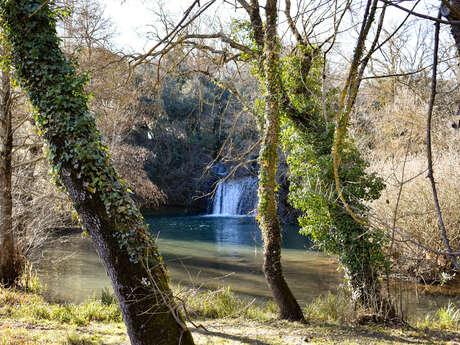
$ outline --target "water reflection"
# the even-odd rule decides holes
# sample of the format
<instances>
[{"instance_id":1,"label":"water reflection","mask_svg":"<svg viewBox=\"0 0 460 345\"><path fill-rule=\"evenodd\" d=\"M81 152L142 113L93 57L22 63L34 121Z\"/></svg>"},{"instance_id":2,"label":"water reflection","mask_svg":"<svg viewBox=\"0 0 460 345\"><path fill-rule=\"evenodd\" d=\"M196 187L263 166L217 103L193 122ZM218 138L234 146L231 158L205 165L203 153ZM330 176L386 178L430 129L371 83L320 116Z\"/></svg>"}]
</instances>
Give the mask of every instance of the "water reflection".
<instances>
[{"instance_id":1,"label":"water reflection","mask_svg":"<svg viewBox=\"0 0 460 345\"><path fill-rule=\"evenodd\" d=\"M270 296L261 268L263 260L262 239L253 217L150 217L146 219L154 235L158 236L160 251L168 267L169 274L174 282L189 285L212 287L231 285L234 291L252 296L266 297ZM80 302L92 294L99 293L102 288L109 286L109 282L103 267L89 241L77 234L67 237L65 241L45 250L46 264L41 264L41 277L47 283L50 297L54 299ZM342 282L342 275L337 272L334 260L319 253L307 250L312 244L303 236L299 235L296 227L288 226L283 229L283 263L286 276L296 296L302 302L306 302L326 291L332 291ZM71 254L69 259L59 260Z\"/></svg>"},{"instance_id":2,"label":"water reflection","mask_svg":"<svg viewBox=\"0 0 460 345\"><path fill-rule=\"evenodd\" d=\"M253 217L164 217L162 218L151 218L147 220L153 232L157 229L161 229L158 235L159 241L159 247L174 281L182 283L215 287L225 285L231 285L234 291L252 296L269 297L270 293L266 285L261 268L263 259L261 234ZM305 237L298 234L298 228L294 226L288 226L283 229L282 243L283 247L283 262L286 276L294 292L301 302L310 300L322 292L334 290L342 280L342 275L337 272L336 267L332 259L321 254L306 250L311 246L311 242Z\"/></svg>"},{"instance_id":3,"label":"water reflection","mask_svg":"<svg viewBox=\"0 0 460 345\"><path fill-rule=\"evenodd\" d=\"M51 246L43 251L43 259L40 263L39 268L40 280L45 283L47 297L52 300L57 301L62 301L81 302L94 294L99 293L105 288L112 288L101 261L97 255L92 245L87 238L83 237L82 234L72 234L53 241Z\"/></svg>"},{"instance_id":4,"label":"water reflection","mask_svg":"<svg viewBox=\"0 0 460 345\"><path fill-rule=\"evenodd\" d=\"M167 239L190 241L197 241L209 243L214 243L219 246L240 245L253 247L262 245L262 238L254 217L249 217L245 216L235 217L205 216L197 216L195 217L148 217L146 220L154 234L158 234L159 239ZM298 234L298 227L293 225L284 225L282 228L282 242L283 248L296 249L307 249L311 247L312 243L304 236Z\"/></svg>"},{"instance_id":5,"label":"water reflection","mask_svg":"<svg viewBox=\"0 0 460 345\"><path fill-rule=\"evenodd\" d=\"M247 217L228 218L222 217L148 217L147 220L153 233L158 236L160 250L167 264L169 273L175 283L213 288L229 284L236 293L268 299L270 295L261 269L263 260L261 235L253 218ZM41 279L48 286L48 298L59 301L82 302L91 295L99 294L103 288L111 287L102 264L89 240L80 234L74 234L62 238L44 251L44 259L39 267ZM283 252L282 261L285 275L294 294L302 305L316 297L329 291L334 292L343 280L342 274L337 271L337 264L335 260L320 253L309 250L311 242L297 233L297 228L290 226L283 229ZM424 312L447 305L449 301L459 302L460 291L449 290L447 295L431 295L423 293L424 289L412 284L404 284L404 290L400 296L404 301L407 314Z\"/></svg>"}]
</instances>

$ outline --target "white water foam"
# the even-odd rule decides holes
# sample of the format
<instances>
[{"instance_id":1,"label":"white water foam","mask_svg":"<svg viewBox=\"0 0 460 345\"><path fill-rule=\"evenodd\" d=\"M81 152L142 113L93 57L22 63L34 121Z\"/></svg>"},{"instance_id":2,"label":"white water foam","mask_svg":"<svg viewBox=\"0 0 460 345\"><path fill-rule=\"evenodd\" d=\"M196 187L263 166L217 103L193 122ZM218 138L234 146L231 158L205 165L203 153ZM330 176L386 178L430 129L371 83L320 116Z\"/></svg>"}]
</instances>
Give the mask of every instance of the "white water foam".
<instances>
[{"instance_id":1,"label":"white water foam","mask_svg":"<svg viewBox=\"0 0 460 345\"><path fill-rule=\"evenodd\" d=\"M257 206L257 189L258 183L257 178L244 178L246 179L231 180L219 183L214 197L212 211L212 216L228 216L255 215L255 210Z\"/></svg>"}]
</instances>

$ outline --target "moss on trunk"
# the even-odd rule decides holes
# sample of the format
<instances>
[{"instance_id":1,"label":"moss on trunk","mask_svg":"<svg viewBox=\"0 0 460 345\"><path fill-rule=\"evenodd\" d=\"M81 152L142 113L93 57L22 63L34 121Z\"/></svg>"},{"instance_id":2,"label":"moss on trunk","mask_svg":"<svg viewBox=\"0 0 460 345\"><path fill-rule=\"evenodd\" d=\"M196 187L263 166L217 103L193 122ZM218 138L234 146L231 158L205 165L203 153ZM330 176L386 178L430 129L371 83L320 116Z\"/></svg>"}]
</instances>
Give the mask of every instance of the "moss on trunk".
<instances>
[{"instance_id":1,"label":"moss on trunk","mask_svg":"<svg viewBox=\"0 0 460 345\"><path fill-rule=\"evenodd\" d=\"M263 270L268 283L280 312L280 319L305 322L303 314L284 277L281 264L281 235L280 222L277 213L277 206L275 195L277 187L276 180L280 128L279 121L278 99L279 91L278 77L279 53L276 30L277 20L277 1L267 1L266 11L267 15L267 20L265 28L265 56L266 108L265 122L262 145L259 158L260 171L259 176L259 195L258 218L264 241L264 261Z\"/></svg>"},{"instance_id":2,"label":"moss on trunk","mask_svg":"<svg viewBox=\"0 0 460 345\"><path fill-rule=\"evenodd\" d=\"M12 287L21 274L23 264L23 260L17 248L13 231L13 213L12 190L12 165L13 143L12 115L11 110L12 102L11 95L10 76L7 67L2 72L2 81L0 113L0 205L0 284Z\"/></svg>"},{"instance_id":3,"label":"moss on trunk","mask_svg":"<svg viewBox=\"0 0 460 345\"><path fill-rule=\"evenodd\" d=\"M69 195L104 264L119 302L128 334L133 345L191 345L194 341L179 312L168 284L166 269L158 252L155 241L150 235L148 228L130 196L130 191L118 175L111 163L107 148L103 143L87 105L88 98L84 90L87 77L77 75L74 66L66 60L59 47L54 18L56 14L47 1L27 0L5 1L0 2L2 22L11 51L12 60L17 77L36 110L36 120L40 132L49 145L48 156L57 180Z\"/></svg>"}]
</instances>

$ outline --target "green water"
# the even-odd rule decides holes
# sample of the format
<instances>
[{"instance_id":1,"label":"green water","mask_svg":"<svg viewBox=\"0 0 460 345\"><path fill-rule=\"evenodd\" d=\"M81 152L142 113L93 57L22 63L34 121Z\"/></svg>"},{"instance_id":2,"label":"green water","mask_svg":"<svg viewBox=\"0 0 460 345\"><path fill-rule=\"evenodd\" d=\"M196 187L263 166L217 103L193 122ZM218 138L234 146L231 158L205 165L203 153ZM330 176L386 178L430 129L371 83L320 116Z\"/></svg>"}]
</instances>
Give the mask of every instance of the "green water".
<instances>
[{"instance_id":1,"label":"green water","mask_svg":"<svg viewBox=\"0 0 460 345\"><path fill-rule=\"evenodd\" d=\"M219 286L230 285L235 292L256 297L266 297L270 296L261 268L263 259L260 232L253 217L146 217L152 233L158 236L159 248L167 265L172 280L176 283L213 288ZM40 267L40 277L47 284L48 297L53 300L75 302L80 302L92 295L100 293L103 289L111 286L101 262L89 240L80 234L73 234L62 238L44 251L44 260ZM320 294L329 291L334 291L342 281L342 274L337 271L336 261L332 258L308 249L312 246L305 236L299 235L296 226L284 226L282 242L283 250L283 265L287 279L294 293L301 303L309 301Z\"/></svg>"},{"instance_id":2,"label":"green water","mask_svg":"<svg viewBox=\"0 0 460 345\"><path fill-rule=\"evenodd\" d=\"M232 290L240 294L261 299L269 298L270 294L261 269L263 259L260 233L254 219L250 217L147 217L152 233L158 236L159 248L168 267L169 274L173 282L197 287L212 288L230 285ZM68 302L81 302L91 296L100 294L104 288L110 288L110 283L102 264L89 240L78 233L62 237L43 252L44 259L38 268L41 279L47 286L47 295L50 300ZM298 234L298 228L286 225L283 229L283 242L282 263L287 280L301 306L328 291L334 292L343 281L343 274L337 271L337 260L310 249L311 244L306 237ZM453 301L460 307L460 296L448 293L438 294L427 293L424 288L414 284L404 284L402 298L406 313L419 315L436 309Z\"/></svg>"}]
</instances>

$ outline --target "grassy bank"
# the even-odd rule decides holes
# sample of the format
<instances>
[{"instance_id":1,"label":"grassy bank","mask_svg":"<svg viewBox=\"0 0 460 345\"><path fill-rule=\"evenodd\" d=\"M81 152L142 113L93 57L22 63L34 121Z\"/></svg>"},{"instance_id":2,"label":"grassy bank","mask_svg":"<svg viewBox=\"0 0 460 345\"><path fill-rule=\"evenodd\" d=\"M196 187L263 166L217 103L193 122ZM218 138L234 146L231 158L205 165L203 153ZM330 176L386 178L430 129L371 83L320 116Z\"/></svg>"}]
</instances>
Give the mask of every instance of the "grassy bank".
<instances>
[{"instance_id":1,"label":"grassy bank","mask_svg":"<svg viewBox=\"0 0 460 345\"><path fill-rule=\"evenodd\" d=\"M176 288L178 295L187 296L188 311L192 321L189 325L193 332L197 344L252 344L256 345L340 344L460 344L460 311L452 305L429 315L423 320L413 321L411 326L397 327L374 325L356 325L353 321L355 315L346 296L325 296L306 306L305 313L311 323L306 326L301 324L284 322L276 319L275 308L272 303L257 305L249 303L237 297L227 288L216 291L199 292ZM78 305L48 303L38 294L0 288L0 345L64 344L77 345L129 344L126 333L117 304L113 297L107 293Z\"/></svg>"}]
</instances>

